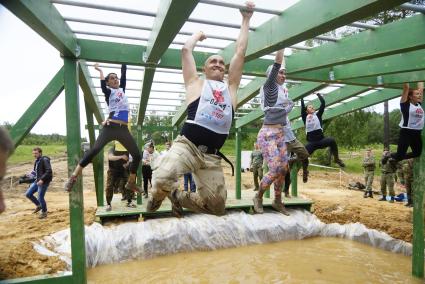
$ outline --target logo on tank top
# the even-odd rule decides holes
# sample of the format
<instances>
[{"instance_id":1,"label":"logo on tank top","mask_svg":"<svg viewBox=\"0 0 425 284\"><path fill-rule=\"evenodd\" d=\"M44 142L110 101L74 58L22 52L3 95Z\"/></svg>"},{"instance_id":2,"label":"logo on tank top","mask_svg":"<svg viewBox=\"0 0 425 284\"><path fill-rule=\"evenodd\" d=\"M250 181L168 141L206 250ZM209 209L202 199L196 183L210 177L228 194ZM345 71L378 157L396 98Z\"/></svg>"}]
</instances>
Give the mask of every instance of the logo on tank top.
<instances>
[{"instance_id":1,"label":"logo on tank top","mask_svg":"<svg viewBox=\"0 0 425 284\"><path fill-rule=\"evenodd\" d=\"M222 91L216 89L214 90L213 91L213 97L215 101L215 102L219 103L223 103L224 102L224 98L222 94Z\"/></svg>"},{"instance_id":2,"label":"logo on tank top","mask_svg":"<svg viewBox=\"0 0 425 284\"><path fill-rule=\"evenodd\" d=\"M418 117L422 117L423 115L423 109L421 108L417 108L415 112Z\"/></svg>"}]
</instances>

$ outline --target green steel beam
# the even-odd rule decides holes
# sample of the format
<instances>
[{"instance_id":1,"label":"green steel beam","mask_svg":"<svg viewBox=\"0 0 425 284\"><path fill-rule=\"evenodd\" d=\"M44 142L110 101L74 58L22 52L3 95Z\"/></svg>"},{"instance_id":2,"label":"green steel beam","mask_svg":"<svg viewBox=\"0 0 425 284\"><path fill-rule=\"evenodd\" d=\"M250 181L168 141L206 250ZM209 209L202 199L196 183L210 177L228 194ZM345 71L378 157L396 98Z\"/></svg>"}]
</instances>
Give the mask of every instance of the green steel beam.
<instances>
[{"instance_id":1,"label":"green steel beam","mask_svg":"<svg viewBox=\"0 0 425 284\"><path fill-rule=\"evenodd\" d=\"M79 47L75 36L53 4L48 0L0 0L0 3L3 5L15 15L29 26L42 37L57 49L63 55L68 56L77 57Z\"/></svg>"},{"instance_id":2,"label":"green steel beam","mask_svg":"<svg viewBox=\"0 0 425 284\"><path fill-rule=\"evenodd\" d=\"M421 49L425 48L425 15L420 14L388 24L387 24L373 30L367 30L357 34L341 39L337 42L329 43L320 46L307 51L300 52L289 57L286 61L286 65L288 74L293 75L297 72L302 72L342 64L405 52ZM348 2L338 4L345 6Z\"/></svg>"},{"instance_id":3,"label":"green steel beam","mask_svg":"<svg viewBox=\"0 0 425 284\"><path fill-rule=\"evenodd\" d=\"M330 67L298 73L295 74L301 78L311 79L325 81L329 79L331 70L336 81L346 79L375 76L389 74L408 72L414 71L425 70L425 51L422 50L408 52L361 61Z\"/></svg>"},{"instance_id":4,"label":"green steel beam","mask_svg":"<svg viewBox=\"0 0 425 284\"><path fill-rule=\"evenodd\" d=\"M322 96L325 100L326 106L331 106L329 105L335 104L346 99L360 94L369 90L369 88L361 86L349 86L347 85ZM301 116L301 112L299 107L295 107L290 113L288 117L291 120L297 119ZM316 109L320 107L320 103L319 99L315 99L307 104L312 104Z\"/></svg>"},{"instance_id":5,"label":"green steel beam","mask_svg":"<svg viewBox=\"0 0 425 284\"><path fill-rule=\"evenodd\" d=\"M155 68L149 67L145 67L144 73L144 77L142 87L141 95L137 117L137 125L143 125L144 117L145 119L145 114L149 97L155 72Z\"/></svg>"},{"instance_id":6,"label":"green steel beam","mask_svg":"<svg viewBox=\"0 0 425 284\"><path fill-rule=\"evenodd\" d=\"M412 243L413 247L412 252L412 274L417 277L424 278L424 212L423 212L425 184L425 153L423 150L420 157L415 159L414 163L413 174L414 175L412 192L414 193L413 204L414 202L413 213L413 234ZM425 141L425 132L422 132L422 141Z\"/></svg>"},{"instance_id":7,"label":"green steel beam","mask_svg":"<svg viewBox=\"0 0 425 284\"><path fill-rule=\"evenodd\" d=\"M407 82L419 82L424 81L425 77L425 70L423 71L418 71L406 72L397 74L393 74L383 75L381 76L380 80L382 80L384 86L387 86L391 84L401 84ZM377 84L378 79L375 75L374 77L368 77L356 79L348 79L353 83L362 83L362 84L370 82L371 86L373 83Z\"/></svg>"},{"instance_id":8,"label":"green steel beam","mask_svg":"<svg viewBox=\"0 0 425 284\"><path fill-rule=\"evenodd\" d=\"M68 176L72 175L72 170L77 166L81 150L80 145L81 141L79 100L78 75L77 71L78 67L75 59L64 57L64 79L65 93L66 115L67 139L68 171ZM69 194L71 248L73 276L75 283L87 283L85 244L84 217L83 192L81 178L79 178L73 189Z\"/></svg>"},{"instance_id":9,"label":"green steel beam","mask_svg":"<svg viewBox=\"0 0 425 284\"><path fill-rule=\"evenodd\" d=\"M100 123L105 120L103 112L100 111L100 105L97 94L88 69L86 63L82 60L79 65L79 80L80 86L83 92L84 98L86 105L91 111L94 115L98 123Z\"/></svg>"},{"instance_id":10,"label":"green steel beam","mask_svg":"<svg viewBox=\"0 0 425 284\"><path fill-rule=\"evenodd\" d=\"M399 90L394 90L384 89L360 98L351 101L343 104L334 108L326 109L323 116L323 120L330 119L334 117L352 112L361 109L378 104L379 103L398 97L401 95ZM304 126L302 120L297 120L291 125L294 131L295 130Z\"/></svg>"},{"instance_id":11,"label":"green steel beam","mask_svg":"<svg viewBox=\"0 0 425 284\"><path fill-rule=\"evenodd\" d=\"M59 283L64 284L75 284L74 280L73 275L52 275L46 274L44 275L40 275L28 277L9 279L0 281L0 284L10 284L21 283L26 284L24 283L33 284L55 284Z\"/></svg>"},{"instance_id":12,"label":"green steel beam","mask_svg":"<svg viewBox=\"0 0 425 284\"><path fill-rule=\"evenodd\" d=\"M40 94L32 103L29 107L12 128L10 132L13 141L16 148L30 131L59 95L60 95L64 88L64 84L63 80L64 76L64 71L63 67L62 67L43 90Z\"/></svg>"},{"instance_id":13,"label":"green steel beam","mask_svg":"<svg viewBox=\"0 0 425 284\"><path fill-rule=\"evenodd\" d=\"M310 0L302 0L287 9L280 15L274 17L258 27L255 31L250 33L246 55L246 62L268 54L279 49L298 43L355 21L374 15L378 12L392 8L406 2L405 0L366 0L350 1L328 0L324 1ZM224 58L226 62L229 62L234 53L235 47L235 42L228 46L220 53Z\"/></svg>"},{"instance_id":14,"label":"green steel beam","mask_svg":"<svg viewBox=\"0 0 425 284\"><path fill-rule=\"evenodd\" d=\"M186 21L200 0L185 0L184 5L178 0L161 0L159 4L157 12L147 45L145 57L146 58L145 62L156 64L167 49Z\"/></svg>"},{"instance_id":15,"label":"green steel beam","mask_svg":"<svg viewBox=\"0 0 425 284\"><path fill-rule=\"evenodd\" d=\"M167 50L167 49L200 0L186 0L183 6L180 0L161 0L155 20L147 45L144 61L149 64L156 64L161 57ZM141 97L139 106L137 124L142 126L145 115L146 108L155 72L155 68L147 68L145 69ZM180 63L181 61L180 56L178 56Z\"/></svg>"},{"instance_id":16,"label":"green steel beam","mask_svg":"<svg viewBox=\"0 0 425 284\"><path fill-rule=\"evenodd\" d=\"M172 119L172 126L179 126L183 121L186 117L187 113L187 107L186 102L182 102L182 104L181 106Z\"/></svg>"},{"instance_id":17,"label":"green steel beam","mask_svg":"<svg viewBox=\"0 0 425 284\"><path fill-rule=\"evenodd\" d=\"M237 128L235 132L235 140L236 138L235 145L235 155L236 159L235 172L235 186L236 184L235 193L235 198L237 199L241 199L241 167L242 169L241 162L241 134L241 129Z\"/></svg>"},{"instance_id":18,"label":"green steel beam","mask_svg":"<svg viewBox=\"0 0 425 284\"><path fill-rule=\"evenodd\" d=\"M89 61L113 63L123 63L133 65L145 66L150 64L145 63L143 59L143 55L146 50L146 46L127 44L122 44L110 42L97 41L93 40L79 39L79 43L81 47L81 53L79 58ZM162 56L156 67L162 68L177 69L181 70L181 50L169 48ZM244 66L244 70L243 74L248 75L265 77L265 71L270 64L273 64L273 60L265 59L258 59L251 62L246 62ZM214 53L193 51L194 57L197 64L197 70L202 71L205 60Z\"/></svg>"},{"instance_id":19,"label":"green steel beam","mask_svg":"<svg viewBox=\"0 0 425 284\"><path fill-rule=\"evenodd\" d=\"M296 86L295 86L289 90L289 95L292 100L297 100L303 97L324 87L324 85L320 83L316 83L306 82L300 85ZM264 116L264 114L263 110L259 107L246 115L238 119L235 124L235 127L238 128L242 127L254 121L259 119Z\"/></svg>"},{"instance_id":20,"label":"green steel beam","mask_svg":"<svg viewBox=\"0 0 425 284\"><path fill-rule=\"evenodd\" d=\"M255 78L243 88L239 88L237 96L237 108L241 107L244 104L250 100L257 95L259 91L261 86L265 83L266 79L267 78Z\"/></svg>"},{"instance_id":21,"label":"green steel beam","mask_svg":"<svg viewBox=\"0 0 425 284\"><path fill-rule=\"evenodd\" d=\"M96 194L97 206L103 206L104 204L103 193L104 189L103 182L103 150L97 155L96 155L92 162L93 171L94 175L95 190ZM88 127L87 127L89 135L90 148L93 147L96 139L95 136L95 130L93 117L93 113L85 100L86 115Z\"/></svg>"}]
</instances>

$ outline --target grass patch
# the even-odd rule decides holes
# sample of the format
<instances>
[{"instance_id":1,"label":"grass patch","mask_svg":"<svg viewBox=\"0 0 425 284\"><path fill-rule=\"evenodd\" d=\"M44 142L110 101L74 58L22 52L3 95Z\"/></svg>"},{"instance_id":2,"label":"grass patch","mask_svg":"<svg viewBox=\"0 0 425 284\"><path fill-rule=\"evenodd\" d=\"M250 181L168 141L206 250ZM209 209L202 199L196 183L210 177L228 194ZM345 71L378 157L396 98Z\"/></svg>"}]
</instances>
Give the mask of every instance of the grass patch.
<instances>
[{"instance_id":1,"label":"grass patch","mask_svg":"<svg viewBox=\"0 0 425 284\"><path fill-rule=\"evenodd\" d=\"M38 145L20 145L15 150L13 155L9 158L8 163L11 164L16 164L26 162L33 162L34 160L32 153L32 150ZM45 145L41 146L42 151L43 149L43 154L44 156L48 156L51 158L55 157L64 156L66 153L66 145L59 144L57 145Z\"/></svg>"}]
</instances>

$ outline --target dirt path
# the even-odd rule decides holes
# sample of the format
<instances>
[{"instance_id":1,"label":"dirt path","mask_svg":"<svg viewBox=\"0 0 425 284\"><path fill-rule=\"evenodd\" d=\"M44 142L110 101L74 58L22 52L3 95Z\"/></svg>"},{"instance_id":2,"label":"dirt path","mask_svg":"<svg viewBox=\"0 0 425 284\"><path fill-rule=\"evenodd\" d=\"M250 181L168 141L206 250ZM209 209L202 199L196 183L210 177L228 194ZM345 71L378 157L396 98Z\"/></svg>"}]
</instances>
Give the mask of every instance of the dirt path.
<instances>
[{"instance_id":1,"label":"dirt path","mask_svg":"<svg viewBox=\"0 0 425 284\"><path fill-rule=\"evenodd\" d=\"M17 177L28 172L32 166L30 163L9 167L8 175L1 186L5 194L7 210L0 217L0 279L5 279L57 272L65 269L66 265L56 257L48 257L40 255L33 250L31 242L36 241L47 235L69 227L68 196L62 189L66 174L66 161L62 159L52 160L52 166L54 170L54 179L50 186L46 195L46 200L49 214L47 219L40 220L32 212L35 206L27 200L24 195L27 185L11 184L10 179L11 175ZM299 194L314 200L314 213L324 222L328 223L337 222L342 224L354 222L360 222L371 228L386 232L393 237L410 242L412 237L412 209L409 209L398 203L378 202L378 198L370 199L364 199L361 192L349 190L339 186L339 174L334 172L313 172L310 177L310 181L306 184L299 182ZM96 203L91 165L84 170L85 184L84 194L85 222L88 226L93 222ZM253 190L252 173L242 173L242 190ZM224 162L227 188L234 188L235 183L226 164ZM343 177L343 185L347 184L349 179L362 181L362 176ZM378 189L378 180L375 180L374 189Z\"/></svg>"}]
</instances>

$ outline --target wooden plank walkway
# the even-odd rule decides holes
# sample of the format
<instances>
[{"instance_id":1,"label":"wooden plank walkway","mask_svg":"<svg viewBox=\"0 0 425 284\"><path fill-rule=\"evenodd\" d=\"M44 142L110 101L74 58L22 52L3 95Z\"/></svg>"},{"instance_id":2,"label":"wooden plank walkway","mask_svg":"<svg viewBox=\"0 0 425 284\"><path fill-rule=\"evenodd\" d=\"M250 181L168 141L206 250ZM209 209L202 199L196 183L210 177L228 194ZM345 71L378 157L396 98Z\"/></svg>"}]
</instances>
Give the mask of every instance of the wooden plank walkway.
<instances>
[{"instance_id":1,"label":"wooden plank walkway","mask_svg":"<svg viewBox=\"0 0 425 284\"><path fill-rule=\"evenodd\" d=\"M171 214L171 204L167 197L160 208L155 212L149 214L146 210L147 199L143 199L143 204L139 205L135 208L126 207L126 201L120 201L120 195L117 194L112 202L112 211L106 211L104 206L100 206L97 208L96 215L100 220L107 219L114 217L134 216L151 217ZM249 212L252 208L253 203L252 198L255 192L243 192L242 199L238 200L234 196L230 197L228 196L226 204L226 209L240 209ZM290 198L284 198L284 203L287 208L302 208L310 211L313 202L314 201L298 197L292 197ZM263 197L263 204L264 208L271 208L271 206L273 199ZM191 211L184 209L186 213Z\"/></svg>"}]
</instances>

